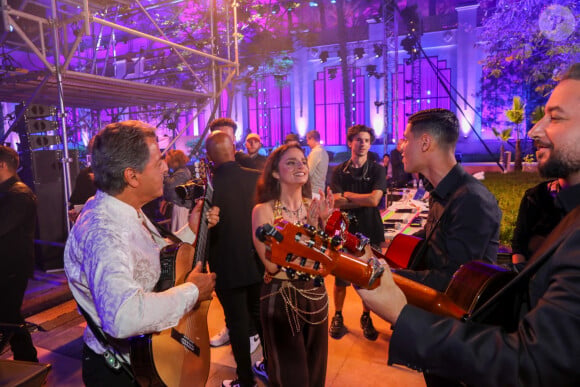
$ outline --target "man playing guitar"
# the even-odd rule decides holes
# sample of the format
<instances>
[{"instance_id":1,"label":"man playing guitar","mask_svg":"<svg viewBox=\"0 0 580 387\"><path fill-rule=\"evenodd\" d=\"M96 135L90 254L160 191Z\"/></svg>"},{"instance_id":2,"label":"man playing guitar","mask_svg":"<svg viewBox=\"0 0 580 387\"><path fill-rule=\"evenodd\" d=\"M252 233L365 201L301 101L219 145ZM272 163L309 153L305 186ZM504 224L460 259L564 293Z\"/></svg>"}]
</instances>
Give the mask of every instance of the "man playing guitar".
<instances>
[{"instance_id":1,"label":"man playing guitar","mask_svg":"<svg viewBox=\"0 0 580 387\"><path fill-rule=\"evenodd\" d=\"M215 273L202 273L202 267L197 267L189 273L184 283L159 293L152 292L160 276L159 249L168 244L148 218L143 213L140 207L163 194L163 178L168 168L161 157L154 128L140 121L125 121L108 125L96 135L92 155L95 184L98 190L94 198L87 202L68 238L64 256L65 268L70 288L77 303L106 334L128 363L128 344L125 338L159 331L175 326L183 315L190 310L200 301L210 299L215 283ZM84 333L83 382L88 386L130 386L134 383L127 373L110 368L102 355L106 350L88 327ZM201 214L201 206L197 204L189 219L189 224L177 233L184 242L193 242ZM219 209L213 208L206 214L209 225L215 225L219 219Z\"/></svg>"}]
</instances>

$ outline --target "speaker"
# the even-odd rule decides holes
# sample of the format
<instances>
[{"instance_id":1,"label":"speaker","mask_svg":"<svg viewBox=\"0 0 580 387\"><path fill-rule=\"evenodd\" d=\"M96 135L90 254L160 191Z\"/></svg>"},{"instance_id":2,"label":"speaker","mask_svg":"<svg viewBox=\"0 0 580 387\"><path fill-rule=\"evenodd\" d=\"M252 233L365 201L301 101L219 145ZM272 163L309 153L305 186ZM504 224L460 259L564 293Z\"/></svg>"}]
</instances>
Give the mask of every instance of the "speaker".
<instances>
[{"instance_id":1,"label":"speaker","mask_svg":"<svg viewBox=\"0 0 580 387\"><path fill-rule=\"evenodd\" d=\"M66 225L66 219L68 207L68 198L65 198L62 166L63 150L39 150L21 152L21 169L19 173L21 178L35 193L37 197L37 219L36 248L36 265L45 271L63 268L63 254L68 232ZM77 150L70 150L69 157L72 161L70 165L71 180L74 181L79 171Z\"/></svg>"}]
</instances>

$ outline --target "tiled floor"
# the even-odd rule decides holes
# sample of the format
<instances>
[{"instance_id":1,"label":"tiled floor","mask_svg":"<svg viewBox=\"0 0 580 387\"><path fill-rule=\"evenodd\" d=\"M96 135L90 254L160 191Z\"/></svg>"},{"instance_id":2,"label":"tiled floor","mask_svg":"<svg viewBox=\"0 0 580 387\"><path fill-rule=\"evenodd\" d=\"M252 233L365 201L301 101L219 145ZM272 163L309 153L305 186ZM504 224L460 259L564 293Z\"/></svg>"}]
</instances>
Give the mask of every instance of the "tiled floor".
<instances>
[{"instance_id":1,"label":"tiled floor","mask_svg":"<svg viewBox=\"0 0 580 387\"><path fill-rule=\"evenodd\" d=\"M387 365L387 354L390 335L389 325L375 316L373 320L380 333L378 340L374 342L364 339L359 323L361 308L360 300L352 288L349 287L343 313L349 333L339 340L329 339L329 355L326 385L339 387L346 386L399 386L412 387L425 385L421 374L402 367L392 367ZM85 323L75 310L74 302L70 301L62 303L56 307L29 317L28 321L40 326L41 330L33 333L33 339L38 350L40 361L53 365L49 374L47 386L70 387L82 386L80 363L82 343L82 333ZM235 365L230 346L211 349L211 365L209 379L207 383L209 387L220 386L222 380L235 378ZM212 302L208 316L210 336L220 331L224 323L223 312L216 297ZM333 278L328 277L326 283L332 303L332 294ZM261 347L253 355L254 360L261 358ZM9 350L0 357L4 359L11 357ZM263 382L259 381L259 386L264 386ZM335 312L332 305L331 313Z\"/></svg>"}]
</instances>

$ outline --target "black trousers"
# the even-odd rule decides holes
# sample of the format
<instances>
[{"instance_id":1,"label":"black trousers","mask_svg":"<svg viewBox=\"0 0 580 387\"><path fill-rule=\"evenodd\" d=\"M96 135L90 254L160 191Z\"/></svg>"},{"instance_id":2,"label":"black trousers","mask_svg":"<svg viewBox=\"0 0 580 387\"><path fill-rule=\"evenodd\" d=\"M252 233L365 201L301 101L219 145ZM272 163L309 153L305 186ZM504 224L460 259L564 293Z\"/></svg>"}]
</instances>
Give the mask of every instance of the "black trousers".
<instances>
[{"instance_id":1,"label":"black trousers","mask_svg":"<svg viewBox=\"0 0 580 387\"><path fill-rule=\"evenodd\" d=\"M128 373L121 369L115 370L108 366L103 356L96 353L85 344L83 348L82 373L83 383L88 387L132 387L137 385L132 380Z\"/></svg>"},{"instance_id":2,"label":"black trousers","mask_svg":"<svg viewBox=\"0 0 580 387\"><path fill-rule=\"evenodd\" d=\"M254 386L254 376L252 370L250 347L248 334L252 321L262 342L262 332L260 320L260 297L261 283L256 283L248 286L231 289L216 289L216 293L223 308L227 327L229 330L230 339L232 350L237 367L237 375L242 385Z\"/></svg>"},{"instance_id":3,"label":"black trousers","mask_svg":"<svg viewBox=\"0 0 580 387\"><path fill-rule=\"evenodd\" d=\"M261 318L267 353L267 370L270 387L324 387L325 383L328 354L328 299L325 286L315 287L312 281L306 281L296 280L291 282L296 291L290 290L285 292L286 298L280 294L280 289L285 286L287 281L273 279L268 283L264 283L261 293L264 298L261 302ZM310 322L304 320L293 312L293 308L286 302L291 302L296 308L302 311L304 318Z\"/></svg>"},{"instance_id":4,"label":"black trousers","mask_svg":"<svg viewBox=\"0 0 580 387\"><path fill-rule=\"evenodd\" d=\"M23 300L28 281L27 277L23 275L12 274L0 279L0 323L17 324L25 324L24 318L22 317L21 310ZM13 353L14 360L38 362L36 349L34 347L31 336L26 327L15 331L10 341L10 345Z\"/></svg>"}]
</instances>

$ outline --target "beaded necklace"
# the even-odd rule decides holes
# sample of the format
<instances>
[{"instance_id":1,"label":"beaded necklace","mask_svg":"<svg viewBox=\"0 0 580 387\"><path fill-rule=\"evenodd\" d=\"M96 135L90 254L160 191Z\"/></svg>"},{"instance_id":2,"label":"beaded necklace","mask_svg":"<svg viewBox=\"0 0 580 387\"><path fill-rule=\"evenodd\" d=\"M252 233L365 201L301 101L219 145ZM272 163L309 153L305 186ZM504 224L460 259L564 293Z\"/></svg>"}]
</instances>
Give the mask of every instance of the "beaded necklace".
<instances>
[{"instance_id":1,"label":"beaded necklace","mask_svg":"<svg viewBox=\"0 0 580 387\"><path fill-rule=\"evenodd\" d=\"M307 203L305 199L303 199L298 209L296 210L290 210L282 204L280 200L276 200L274 204L274 218L282 218L296 224L304 224L307 217Z\"/></svg>"}]
</instances>

